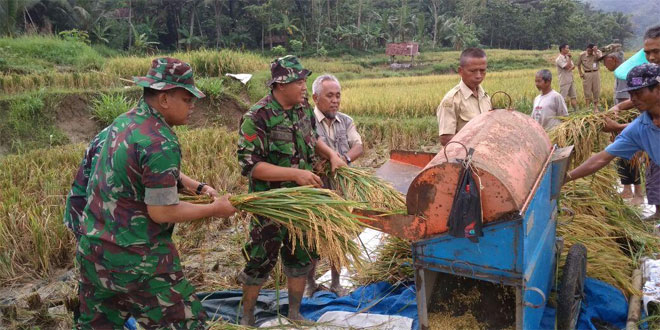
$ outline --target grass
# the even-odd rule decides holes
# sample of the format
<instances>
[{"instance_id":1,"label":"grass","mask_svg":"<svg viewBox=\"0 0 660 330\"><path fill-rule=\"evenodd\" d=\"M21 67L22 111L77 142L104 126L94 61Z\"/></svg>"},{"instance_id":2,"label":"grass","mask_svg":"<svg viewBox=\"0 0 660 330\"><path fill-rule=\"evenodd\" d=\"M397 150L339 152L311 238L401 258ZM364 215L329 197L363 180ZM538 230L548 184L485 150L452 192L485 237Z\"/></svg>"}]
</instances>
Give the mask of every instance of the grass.
<instances>
[{"instance_id":1,"label":"grass","mask_svg":"<svg viewBox=\"0 0 660 330\"><path fill-rule=\"evenodd\" d=\"M130 110L136 103L135 101L131 100L126 96L121 94L102 94L93 101L92 114L102 125L106 126L112 123L116 117Z\"/></svg>"},{"instance_id":2,"label":"grass","mask_svg":"<svg viewBox=\"0 0 660 330\"><path fill-rule=\"evenodd\" d=\"M0 57L4 60L0 66L0 72L24 74L29 73L40 73L52 70L55 68L59 71L68 71L77 70L82 71L101 68L103 64L103 57L91 47L81 42L67 41L54 37L40 36L25 36L20 38L0 38Z\"/></svg>"},{"instance_id":3,"label":"grass","mask_svg":"<svg viewBox=\"0 0 660 330\"><path fill-rule=\"evenodd\" d=\"M3 140L3 144L9 147L10 151L16 152L20 152L38 147L60 145L68 142L68 140L61 131L54 126L53 117L47 110L48 106L52 106L52 100L47 100L42 93L33 93L20 96L4 102L4 112L0 108L0 113L5 119L0 122L0 136Z\"/></svg>"},{"instance_id":4,"label":"grass","mask_svg":"<svg viewBox=\"0 0 660 330\"><path fill-rule=\"evenodd\" d=\"M461 79L457 75L428 75L430 76L382 78L351 80L342 82L342 111L355 116L367 116L391 118L419 118L427 116L435 116L436 110L445 93L455 86ZM518 111L531 113L531 104L535 96L539 93L534 84L534 78L537 68L489 73L486 77L483 84L486 91L491 95L496 91L504 91L511 95L514 105L521 105L525 107ZM601 103L610 107L613 94L614 78L612 73L602 73L602 88ZM584 106L580 80L576 77L578 97L581 106ZM504 99L495 99L495 105L499 107L505 106ZM553 81L554 89L558 90L557 81Z\"/></svg>"}]
</instances>

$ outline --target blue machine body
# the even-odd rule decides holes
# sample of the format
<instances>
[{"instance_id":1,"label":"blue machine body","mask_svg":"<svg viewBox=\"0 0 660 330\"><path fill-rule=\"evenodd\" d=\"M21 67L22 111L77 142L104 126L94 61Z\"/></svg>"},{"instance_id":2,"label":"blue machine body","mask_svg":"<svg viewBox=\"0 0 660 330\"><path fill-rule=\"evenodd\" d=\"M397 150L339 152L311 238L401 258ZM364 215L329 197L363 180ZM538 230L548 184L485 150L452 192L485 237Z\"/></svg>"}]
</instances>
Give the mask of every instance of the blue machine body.
<instances>
[{"instance_id":1,"label":"blue machine body","mask_svg":"<svg viewBox=\"0 0 660 330\"><path fill-rule=\"evenodd\" d=\"M412 244L414 265L416 272L416 285L418 289L418 307L421 302L420 313L426 313L426 306L433 287L434 276L432 272L442 272L516 287L517 296L516 317L516 329L537 329L540 323L550 290L553 283L562 241L556 238L557 214L557 198L565 173L566 162L548 162L544 172L541 176L527 208L522 212L511 217L510 219L484 225L483 234L475 244L466 238L459 238L444 234L422 240L416 241Z\"/></svg>"}]
</instances>

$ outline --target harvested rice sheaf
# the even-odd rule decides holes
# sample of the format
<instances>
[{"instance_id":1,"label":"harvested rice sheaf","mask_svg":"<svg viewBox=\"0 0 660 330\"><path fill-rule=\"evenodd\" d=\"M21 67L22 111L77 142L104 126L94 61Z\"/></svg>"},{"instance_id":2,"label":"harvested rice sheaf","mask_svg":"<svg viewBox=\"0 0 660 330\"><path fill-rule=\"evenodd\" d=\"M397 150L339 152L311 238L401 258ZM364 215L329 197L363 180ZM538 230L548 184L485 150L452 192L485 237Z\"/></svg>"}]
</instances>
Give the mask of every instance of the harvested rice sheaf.
<instances>
[{"instance_id":1,"label":"harvested rice sheaf","mask_svg":"<svg viewBox=\"0 0 660 330\"><path fill-rule=\"evenodd\" d=\"M574 160L575 164L580 164L590 157L593 152L600 151L606 146L610 139L610 134L602 132L605 122L606 117L622 123L630 122L639 115L639 112L633 111L621 111L616 114L613 112L608 112L594 113L590 111L579 112L565 117L560 117L561 123L555 127L548 133L552 142L557 144L561 147L574 145Z\"/></svg>"},{"instance_id":2,"label":"harvested rice sheaf","mask_svg":"<svg viewBox=\"0 0 660 330\"><path fill-rule=\"evenodd\" d=\"M625 203L616 191L616 183L618 179L615 168L611 165L590 176L570 182L562 187L562 194L559 205L571 211L560 214L557 235L565 239L564 253L562 260L572 244L581 243L585 245L588 252L587 275L604 281L620 289L627 295L636 293L631 281L632 271L638 266L637 262L641 255L659 251L660 241L652 232L652 225L642 221L639 210Z\"/></svg>"},{"instance_id":3,"label":"harvested rice sheaf","mask_svg":"<svg viewBox=\"0 0 660 330\"><path fill-rule=\"evenodd\" d=\"M374 175L372 171L364 168L348 167L342 167L337 169L334 174L330 172L329 164L325 169L325 173L331 181L332 187L339 192L345 199L354 201L365 202L373 209L387 210L397 212L406 209L406 205L405 196L398 191L388 182Z\"/></svg>"},{"instance_id":4,"label":"harvested rice sheaf","mask_svg":"<svg viewBox=\"0 0 660 330\"><path fill-rule=\"evenodd\" d=\"M335 264L340 265L351 265L361 268L360 247L353 241L362 231L365 227L357 215L351 214L354 208L362 207L363 203L345 200L330 190L320 189L305 186L301 187L273 189L268 191L250 193L231 196L229 200L232 205L239 210L270 219L287 228L294 247L299 242L305 242L306 248L316 251L321 257L325 257ZM181 196L181 200L193 203L211 203L211 198L206 196Z\"/></svg>"}]
</instances>

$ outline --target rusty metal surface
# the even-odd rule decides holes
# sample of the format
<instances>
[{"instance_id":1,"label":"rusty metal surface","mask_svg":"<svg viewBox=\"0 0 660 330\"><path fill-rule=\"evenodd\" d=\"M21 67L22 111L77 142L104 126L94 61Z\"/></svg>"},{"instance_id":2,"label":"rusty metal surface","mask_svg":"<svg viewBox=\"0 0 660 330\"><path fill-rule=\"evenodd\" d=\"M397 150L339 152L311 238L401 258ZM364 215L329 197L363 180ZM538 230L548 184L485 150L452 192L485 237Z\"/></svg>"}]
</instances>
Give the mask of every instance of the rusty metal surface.
<instances>
[{"instance_id":1,"label":"rusty metal surface","mask_svg":"<svg viewBox=\"0 0 660 330\"><path fill-rule=\"evenodd\" d=\"M422 152L418 151L392 150L390 153L390 160L392 160L420 167L420 169L425 167L436 155L435 153Z\"/></svg>"},{"instance_id":2,"label":"rusty metal surface","mask_svg":"<svg viewBox=\"0 0 660 330\"><path fill-rule=\"evenodd\" d=\"M452 140L460 142L468 148L474 148L473 164L480 182L484 222L494 221L507 214L521 209L550 155L551 145L548 137L542 127L527 115L515 111L505 110L495 110L480 115L471 120ZM437 154L415 178L408 189L407 204L409 214L427 219L424 234L421 238L447 231L447 221L454 195L461 167L459 160L466 156L463 146L453 143L446 146L447 159L443 150Z\"/></svg>"},{"instance_id":3,"label":"rusty metal surface","mask_svg":"<svg viewBox=\"0 0 660 330\"><path fill-rule=\"evenodd\" d=\"M528 196L525 201L523 205L520 209L520 213L521 215L525 213L525 212L529 206L535 193L538 188L541 181L546 172L551 161L554 150L554 146L550 151L550 155L547 159L542 168L542 169L529 192Z\"/></svg>"},{"instance_id":4,"label":"rusty metal surface","mask_svg":"<svg viewBox=\"0 0 660 330\"><path fill-rule=\"evenodd\" d=\"M427 236L426 232L427 228L426 221L424 218L403 214L385 214L377 211L354 209L352 213L361 216L359 220L368 225L376 229L386 233L389 233L400 238L411 240L415 240L421 237Z\"/></svg>"}]
</instances>

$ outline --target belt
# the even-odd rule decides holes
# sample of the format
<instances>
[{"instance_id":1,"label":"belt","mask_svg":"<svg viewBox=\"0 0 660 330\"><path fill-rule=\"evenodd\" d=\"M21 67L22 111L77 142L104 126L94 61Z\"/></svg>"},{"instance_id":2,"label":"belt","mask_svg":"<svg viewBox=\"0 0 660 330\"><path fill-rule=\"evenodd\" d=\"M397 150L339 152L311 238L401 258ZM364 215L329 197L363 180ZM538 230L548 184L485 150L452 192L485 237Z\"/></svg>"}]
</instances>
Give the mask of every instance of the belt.
<instances>
[{"instance_id":1,"label":"belt","mask_svg":"<svg viewBox=\"0 0 660 330\"><path fill-rule=\"evenodd\" d=\"M596 72L599 70L584 70L585 73Z\"/></svg>"}]
</instances>

